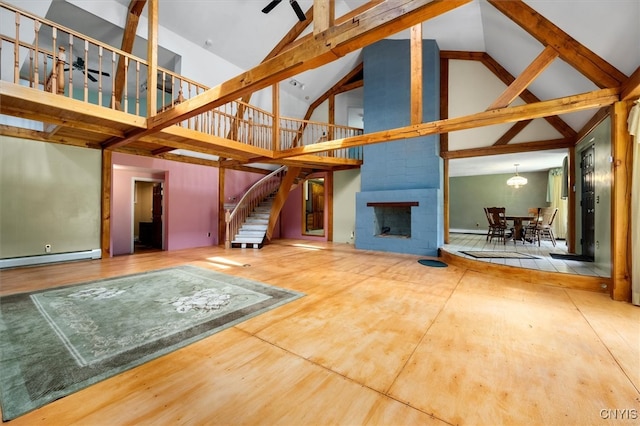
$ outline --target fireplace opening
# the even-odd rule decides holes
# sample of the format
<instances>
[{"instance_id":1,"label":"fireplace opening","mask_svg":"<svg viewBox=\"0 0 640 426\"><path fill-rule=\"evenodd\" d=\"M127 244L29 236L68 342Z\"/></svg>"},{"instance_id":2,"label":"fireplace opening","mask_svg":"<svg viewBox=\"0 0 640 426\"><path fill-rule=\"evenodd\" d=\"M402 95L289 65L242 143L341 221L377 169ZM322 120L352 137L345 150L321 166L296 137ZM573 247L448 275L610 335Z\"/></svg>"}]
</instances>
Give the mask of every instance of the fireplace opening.
<instances>
[{"instance_id":1,"label":"fireplace opening","mask_svg":"<svg viewBox=\"0 0 640 426\"><path fill-rule=\"evenodd\" d=\"M405 203L368 203L367 205L374 208L374 235L380 237L411 238L411 207L419 205L417 202L407 202Z\"/></svg>"}]
</instances>

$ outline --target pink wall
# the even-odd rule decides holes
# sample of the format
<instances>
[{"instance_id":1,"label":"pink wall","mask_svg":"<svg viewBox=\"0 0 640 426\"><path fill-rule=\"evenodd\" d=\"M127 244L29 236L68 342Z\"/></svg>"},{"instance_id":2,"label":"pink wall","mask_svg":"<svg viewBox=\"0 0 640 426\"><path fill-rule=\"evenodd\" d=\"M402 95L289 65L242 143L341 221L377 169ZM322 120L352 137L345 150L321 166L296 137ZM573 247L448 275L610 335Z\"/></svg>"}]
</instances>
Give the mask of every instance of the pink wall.
<instances>
[{"instance_id":1,"label":"pink wall","mask_svg":"<svg viewBox=\"0 0 640 426\"><path fill-rule=\"evenodd\" d=\"M231 198L236 197L236 202L239 201L243 194L256 182L265 176L264 174L256 173L251 173L229 169L225 170L225 203L235 203Z\"/></svg>"},{"instance_id":2,"label":"pink wall","mask_svg":"<svg viewBox=\"0 0 640 426\"><path fill-rule=\"evenodd\" d=\"M132 178L164 177L164 200L165 250L176 250L185 248L218 245L218 168L202 166L146 157L142 157L118 153L113 153L112 218L111 234L113 255L131 253L132 195Z\"/></svg>"}]
</instances>

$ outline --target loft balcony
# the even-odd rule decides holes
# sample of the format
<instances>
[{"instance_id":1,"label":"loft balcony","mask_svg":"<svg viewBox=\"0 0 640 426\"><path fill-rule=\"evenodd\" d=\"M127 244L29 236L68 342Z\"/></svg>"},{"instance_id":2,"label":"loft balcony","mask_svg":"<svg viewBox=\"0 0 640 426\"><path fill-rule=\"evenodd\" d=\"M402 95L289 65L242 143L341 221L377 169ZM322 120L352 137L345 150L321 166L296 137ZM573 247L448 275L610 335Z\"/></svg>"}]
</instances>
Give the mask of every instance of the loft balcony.
<instances>
[{"instance_id":1,"label":"loft balcony","mask_svg":"<svg viewBox=\"0 0 640 426\"><path fill-rule=\"evenodd\" d=\"M260 162L324 169L359 167L362 163L362 147L343 148L312 155L278 158L277 151L361 135L362 129L281 116L236 99L153 133L145 135L125 144L118 143L131 135L148 129L148 121L155 113L177 108L182 103L206 92L209 88L165 68L152 66L145 60L69 29L6 4L0 2L0 111L1 117L0 134L99 149L107 148L122 152L185 161L202 161L182 154L196 153L223 159L228 166Z\"/></svg>"}]
</instances>

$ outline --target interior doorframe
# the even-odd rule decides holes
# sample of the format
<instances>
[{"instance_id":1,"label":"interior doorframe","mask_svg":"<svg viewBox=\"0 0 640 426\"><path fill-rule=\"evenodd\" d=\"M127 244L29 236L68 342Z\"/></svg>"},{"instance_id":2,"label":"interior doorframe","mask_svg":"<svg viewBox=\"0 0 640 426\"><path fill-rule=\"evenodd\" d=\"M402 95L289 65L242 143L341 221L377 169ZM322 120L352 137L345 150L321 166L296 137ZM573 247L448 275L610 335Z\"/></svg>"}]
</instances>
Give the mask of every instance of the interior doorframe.
<instances>
[{"instance_id":1,"label":"interior doorframe","mask_svg":"<svg viewBox=\"0 0 640 426\"><path fill-rule=\"evenodd\" d=\"M162 250L165 250L166 245L165 236L165 228L166 224L165 219L165 213L166 209L165 204L165 179L161 179L144 177L131 177L131 198L130 202L131 210L130 233L130 254L135 254L135 244L134 239L135 235L134 231L135 211L135 199L136 195L135 186L136 182L161 183L163 193L162 200L162 240Z\"/></svg>"}]
</instances>

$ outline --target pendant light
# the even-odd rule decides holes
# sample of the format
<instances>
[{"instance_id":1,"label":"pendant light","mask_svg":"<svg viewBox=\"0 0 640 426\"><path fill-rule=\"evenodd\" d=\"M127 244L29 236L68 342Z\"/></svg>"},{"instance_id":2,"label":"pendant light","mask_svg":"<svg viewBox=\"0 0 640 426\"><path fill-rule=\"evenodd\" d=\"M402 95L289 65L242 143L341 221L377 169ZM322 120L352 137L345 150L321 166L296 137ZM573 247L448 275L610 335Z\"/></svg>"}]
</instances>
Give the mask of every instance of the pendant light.
<instances>
[{"instance_id":1,"label":"pendant light","mask_svg":"<svg viewBox=\"0 0 640 426\"><path fill-rule=\"evenodd\" d=\"M516 170L516 174L507 180L507 185L511 186L517 189L524 185L526 185L528 181L527 179L519 175L517 167L520 165L519 164L515 164Z\"/></svg>"}]
</instances>

